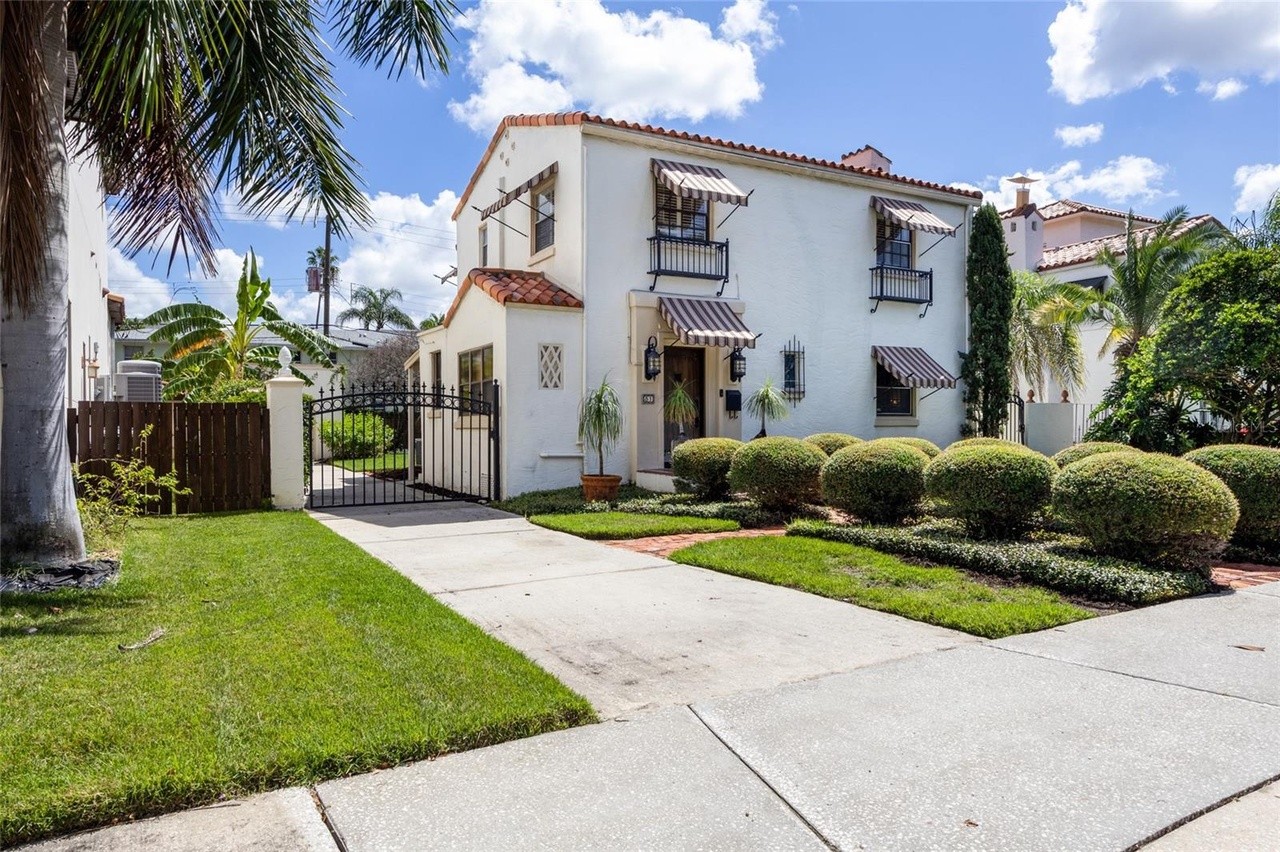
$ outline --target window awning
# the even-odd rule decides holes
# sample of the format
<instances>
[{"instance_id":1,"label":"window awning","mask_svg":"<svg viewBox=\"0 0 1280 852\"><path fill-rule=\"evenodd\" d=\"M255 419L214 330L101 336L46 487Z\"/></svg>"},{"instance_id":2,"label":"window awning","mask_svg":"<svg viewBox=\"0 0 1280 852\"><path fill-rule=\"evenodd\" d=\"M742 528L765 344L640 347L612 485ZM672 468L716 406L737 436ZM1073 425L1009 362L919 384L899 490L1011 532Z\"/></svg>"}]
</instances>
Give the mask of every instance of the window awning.
<instances>
[{"instance_id":1,"label":"window awning","mask_svg":"<svg viewBox=\"0 0 1280 852\"><path fill-rule=\"evenodd\" d=\"M917 388L955 388L958 380L953 376L923 349L918 347L892 346L872 346L872 357L901 383L906 387Z\"/></svg>"},{"instance_id":2,"label":"window awning","mask_svg":"<svg viewBox=\"0 0 1280 852\"><path fill-rule=\"evenodd\" d=\"M727 303L715 300L668 297L659 297L659 312L675 332L680 341L687 344L720 347L736 347L755 348L756 337Z\"/></svg>"},{"instance_id":3,"label":"window awning","mask_svg":"<svg viewBox=\"0 0 1280 852\"><path fill-rule=\"evenodd\" d=\"M514 201L521 195L558 173L558 160L517 187L503 194L497 201L482 210L482 220L491 216Z\"/></svg>"},{"instance_id":4,"label":"window awning","mask_svg":"<svg viewBox=\"0 0 1280 852\"><path fill-rule=\"evenodd\" d=\"M715 168L657 159L652 159L652 172L661 183L678 196L702 199L744 206L748 205L748 194L743 192L719 170Z\"/></svg>"},{"instance_id":5,"label":"window awning","mask_svg":"<svg viewBox=\"0 0 1280 852\"><path fill-rule=\"evenodd\" d=\"M931 212L923 205L917 202L875 196L871 196L871 205L880 215L909 229L950 236L954 236L959 226L951 226Z\"/></svg>"}]
</instances>

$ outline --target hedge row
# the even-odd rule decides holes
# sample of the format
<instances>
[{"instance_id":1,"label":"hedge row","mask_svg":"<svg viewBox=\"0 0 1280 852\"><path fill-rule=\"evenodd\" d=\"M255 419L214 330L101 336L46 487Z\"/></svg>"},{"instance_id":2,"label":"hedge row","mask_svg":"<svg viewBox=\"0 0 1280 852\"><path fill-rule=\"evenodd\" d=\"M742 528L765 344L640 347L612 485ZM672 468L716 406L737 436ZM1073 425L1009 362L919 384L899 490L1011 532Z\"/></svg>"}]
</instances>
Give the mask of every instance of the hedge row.
<instances>
[{"instance_id":1,"label":"hedge row","mask_svg":"<svg viewBox=\"0 0 1280 852\"><path fill-rule=\"evenodd\" d=\"M689 500L687 495L670 495L659 497L637 498L611 504L603 502L586 504L585 511L592 512L617 511L621 512L668 515L736 521L742 528L756 528L780 525L795 516L794 512L784 514L766 510L753 501L718 501L706 502Z\"/></svg>"},{"instance_id":2,"label":"hedge row","mask_svg":"<svg viewBox=\"0 0 1280 852\"><path fill-rule=\"evenodd\" d=\"M935 530L843 526L801 519L788 526L788 534L837 541L1007 579L1024 581L1065 593L1095 600L1135 605L1147 605L1210 592L1216 589L1209 580L1196 573L1150 569L1137 564L1116 559L1056 551L1053 545L1026 543L989 544L941 534Z\"/></svg>"}]
</instances>

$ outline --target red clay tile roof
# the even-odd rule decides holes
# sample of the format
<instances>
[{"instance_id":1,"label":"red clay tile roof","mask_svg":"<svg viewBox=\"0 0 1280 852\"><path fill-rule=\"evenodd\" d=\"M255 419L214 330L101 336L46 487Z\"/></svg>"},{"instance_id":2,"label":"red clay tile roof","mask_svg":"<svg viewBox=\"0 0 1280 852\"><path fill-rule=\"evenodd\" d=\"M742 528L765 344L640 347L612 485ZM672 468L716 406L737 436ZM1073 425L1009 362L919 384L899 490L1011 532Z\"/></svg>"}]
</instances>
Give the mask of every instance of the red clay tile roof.
<instances>
[{"instance_id":1,"label":"red clay tile roof","mask_svg":"<svg viewBox=\"0 0 1280 852\"><path fill-rule=\"evenodd\" d=\"M464 191L452 215L455 220L464 208L482 172L496 148L504 132L511 127L577 126L593 124L713 146L795 162L948 193L980 201L982 196L981 192L961 189L937 183L915 179L874 169L843 165L837 162L739 143L712 137L643 124L612 119L582 112L508 116L501 121Z\"/></svg>"},{"instance_id":2,"label":"red clay tile roof","mask_svg":"<svg viewBox=\"0 0 1280 852\"><path fill-rule=\"evenodd\" d=\"M547 279L543 273L495 268L477 268L470 271L460 285L457 293L447 312L442 324L447 327L456 313L465 294L474 285L502 305L509 303L551 306L580 309L584 306L581 299Z\"/></svg>"},{"instance_id":3,"label":"red clay tile roof","mask_svg":"<svg viewBox=\"0 0 1280 852\"><path fill-rule=\"evenodd\" d=\"M1062 199L1045 205L1039 208L1041 215L1047 220L1084 212L1124 219L1129 215L1125 212L1088 204L1070 199ZM1134 221L1158 224L1160 219L1134 214Z\"/></svg>"},{"instance_id":4,"label":"red clay tile roof","mask_svg":"<svg viewBox=\"0 0 1280 852\"><path fill-rule=\"evenodd\" d=\"M1002 219L1023 218L1038 210L1036 203L1028 203L1028 204L1009 210L1004 211L999 214Z\"/></svg>"},{"instance_id":5,"label":"red clay tile roof","mask_svg":"<svg viewBox=\"0 0 1280 852\"><path fill-rule=\"evenodd\" d=\"M1126 235L1121 233L1051 248L1045 249L1037 269L1042 271L1064 267L1094 260L1105 247L1115 254L1124 254L1126 247ZM1180 236L1197 227L1215 226L1221 230L1221 224L1212 215L1204 214L1188 219L1172 233L1174 237ZM1147 235L1154 231L1154 225L1134 231L1139 241L1144 241Z\"/></svg>"}]
</instances>

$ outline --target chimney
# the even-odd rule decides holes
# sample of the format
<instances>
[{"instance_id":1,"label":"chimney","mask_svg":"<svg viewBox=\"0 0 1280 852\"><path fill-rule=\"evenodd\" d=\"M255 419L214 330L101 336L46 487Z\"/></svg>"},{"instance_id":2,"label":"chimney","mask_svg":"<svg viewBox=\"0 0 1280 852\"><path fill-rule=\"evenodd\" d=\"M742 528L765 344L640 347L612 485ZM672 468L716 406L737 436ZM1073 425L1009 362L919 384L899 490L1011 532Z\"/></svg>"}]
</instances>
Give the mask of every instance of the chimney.
<instances>
[{"instance_id":1,"label":"chimney","mask_svg":"<svg viewBox=\"0 0 1280 852\"><path fill-rule=\"evenodd\" d=\"M892 162L881 152L872 146L866 145L861 148L842 156L841 164L848 167L882 171L890 174Z\"/></svg>"},{"instance_id":2,"label":"chimney","mask_svg":"<svg viewBox=\"0 0 1280 852\"><path fill-rule=\"evenodd\" d=\"M1015 200L1015 209L1020 209L1027 206L1030 202L1030 184L1038 181L1025 176L1019 175L1010 179L1010 182L1017 185Z\"/></svg>"}]
</instances>

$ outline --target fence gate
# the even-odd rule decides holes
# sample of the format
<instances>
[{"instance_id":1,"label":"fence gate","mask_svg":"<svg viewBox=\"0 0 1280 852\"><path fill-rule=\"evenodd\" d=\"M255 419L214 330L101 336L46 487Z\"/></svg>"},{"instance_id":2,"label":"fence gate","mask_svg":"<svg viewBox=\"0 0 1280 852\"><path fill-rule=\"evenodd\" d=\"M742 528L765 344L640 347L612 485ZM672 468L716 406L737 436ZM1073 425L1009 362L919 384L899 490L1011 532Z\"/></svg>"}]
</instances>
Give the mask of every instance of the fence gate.
<instances>
[{"instance_id":1,"label":"fence gate","mask_svg":"<svg viewBox=\"0 0 1280 852\"><path fill-rule=\"evenodd\" d=\"M421 384L408 385L340 387L336 393L321 393L304 402L304 436L309 507L314 508L411 503L450 500L489 501L501 495L499 389L496 382L484 382L459 390Z\"/></svg>"},{"instance_id":2,"label":"fence gate","mask_svg":"<svg viewBox=\"0 0 1280 852\"><path fill-rule=\"evenodd\" d=\"M1026 444L1025 413L1025 402L1015 394L1008 403L1008 414L1003 429L1003 439L1020 444Z\"/></svg>"}]
</instances>

